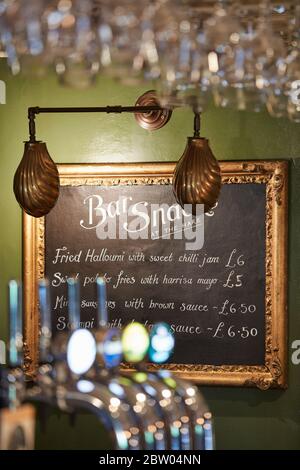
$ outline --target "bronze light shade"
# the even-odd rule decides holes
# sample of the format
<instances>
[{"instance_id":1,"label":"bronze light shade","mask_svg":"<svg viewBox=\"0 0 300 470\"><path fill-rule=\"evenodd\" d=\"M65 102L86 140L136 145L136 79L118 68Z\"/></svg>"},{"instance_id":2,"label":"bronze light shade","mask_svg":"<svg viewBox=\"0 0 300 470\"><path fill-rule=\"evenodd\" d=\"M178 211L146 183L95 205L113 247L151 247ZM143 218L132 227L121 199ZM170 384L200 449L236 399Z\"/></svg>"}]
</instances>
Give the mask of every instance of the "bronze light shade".
<instances>
[{"instance_id":1,"label":"bronze light shade","mask_svg":"<svg viewBox=\"0 0 300 470\"><path fill-rule=\"evenodd\" d=\"M187 144L183 154L176 166L173 178L173 189L176 200L182 207L186 204L192 204L193 214L195 214L197 204L204 204L204 212L207 212L214 206L218 199L221 187L221 172L220 167L209 146L209 140L199 137L199 129L195 128L195 137L188 137Z\"/></svg>"},{"instance_id":2,"label":"bronze light shade","mask_svg":"<svg viewBox=\"0 0 300 470\"><path fill-rule=\"evenodd\" d=\"M22 209L28 214L34 217L41 217L45 215L54 207L59 195L59 175L56 165L49 155L45 142L30 141L25 143L25 147L23 157L16 171L14 178L14 193L17 200Z\"/></svg>"}]
</instances>

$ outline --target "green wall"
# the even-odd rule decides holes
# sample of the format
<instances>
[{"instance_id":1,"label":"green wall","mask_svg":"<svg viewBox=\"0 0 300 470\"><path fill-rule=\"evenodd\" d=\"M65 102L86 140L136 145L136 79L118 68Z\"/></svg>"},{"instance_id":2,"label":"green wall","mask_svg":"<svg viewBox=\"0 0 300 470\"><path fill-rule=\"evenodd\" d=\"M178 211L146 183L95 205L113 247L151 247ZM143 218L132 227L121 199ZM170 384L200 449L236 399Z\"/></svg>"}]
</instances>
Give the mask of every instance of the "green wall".
<instances>
[{"instance_id":1,"label":"green wall","mask_svg":"<svg viewBox=\"0 0 300 470\"><path fill-rule=\"evenodd\" d=\"M289 388L285 391L271 391L263 392L253 389L205 387L203 391L215 416L217 447L221 449L300 449L300 366L292 365L290 360L292 340L300 338L300 239L300 159L300 126L283 119L273 119L266 113L257 114L222 110L211 107L202 117L202 134L209 138L215 155L220 159L266 159L283 158L292 160L290 166L289 271ZM0 79L5 80L7 87L7 105L0 105L0 212L1 216L0 273L0 339L6 337L7 323L7 283L10 278L21 276L21 212L14 198L12 187L13 176L23 152L23 141L28 139L27 120L27 106L91 106L111 104L133 104L135 100L148 87L128 88L106 78L99 79L95 87L83 92L60 87L54 75L42 80L27 79L19 77L11 78L4 62L0 59ZM56 162L127 162L150 161L176 161L183 152L186 136L191 134L193 116L189 110L176 110L168 126L152 134L139 128L131 115L68 115L42 115L37 118L37 137L47 142L49 152ZM96 421L86 415L79 417L75 428L71 428L66 417L51 415L48 420L47 433L42 433L38 425L37 448L105 447L109 444L103 433L99 434Z\"/></svg>"}]
</instances>

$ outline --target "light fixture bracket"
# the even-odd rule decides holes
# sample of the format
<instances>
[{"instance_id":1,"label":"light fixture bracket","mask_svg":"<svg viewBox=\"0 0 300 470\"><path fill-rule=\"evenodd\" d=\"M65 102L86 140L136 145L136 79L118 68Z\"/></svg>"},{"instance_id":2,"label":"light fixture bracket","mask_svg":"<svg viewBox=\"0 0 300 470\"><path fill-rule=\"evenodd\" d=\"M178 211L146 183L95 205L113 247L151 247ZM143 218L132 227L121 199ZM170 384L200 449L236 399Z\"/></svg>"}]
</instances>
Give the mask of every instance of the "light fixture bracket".
<instances>
[{"instance_id":1,"label":"light fixture bracket","mask_svg":"<svg viewBox=\"0 0 300 470\"><path fill-rule=\"evenodd\" d=\"M194 111L194 138L200 138L200 134L201 120L201 116L200 112L198 112Z\"/></svg>"}]
</instances>

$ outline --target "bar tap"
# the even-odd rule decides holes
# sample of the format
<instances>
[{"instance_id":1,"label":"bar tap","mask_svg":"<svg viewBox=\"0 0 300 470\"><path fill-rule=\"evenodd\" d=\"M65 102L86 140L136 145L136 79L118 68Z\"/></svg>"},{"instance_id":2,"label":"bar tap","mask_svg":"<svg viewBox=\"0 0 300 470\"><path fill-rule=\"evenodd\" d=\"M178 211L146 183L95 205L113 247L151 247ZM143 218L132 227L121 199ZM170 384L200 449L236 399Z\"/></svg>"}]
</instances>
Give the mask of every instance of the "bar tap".
<instances>
[{"instance_id":1,"label":"bar tap","mask_svg":"<svg viewBox=\"0 0 300 470\"><path fill-rule=\"evenodd\" d=\"M153 409L153 400L143 393L143 391L139 385L132 383L128 377L122 376L119 372L119 366L122 359L122 349L121 336L118 329L108 329L107 326L108 319L106 301L107 297L106 290L106 283L104 277L98 277L97 282L98 316L99 328L95 331L95 335L97 343L97 357L94 372L96 380L104 384L111 391L117 395L119 399L129 406L128 412L136 422L134 431L136 436L142 441L142 447L146 450L154 450L158 448L166 448L162 438L162 433L158 433L154 423L159 419Z\"/></svg>"},{"instance_id":2,"label":"bar tap","mask_svg":"<svg viewBox=\"0 0 300 470\"><path fill-rule=\"evenodd\" d=\"M106 425L114 434L116 445L121 449L127 448L131 450L138 450L143 448L143 444L140 431L137 425L136 417L126 399L126 394L122 400L119 396L107 387L107 383L97 380L86 380L86 374L91 368L95 362L97 349L94 336L90 331L80 328L76 330L80 323L80 303L79 284L77 280L72 278L68 280L69 314L69 319L73 332L70 337L67 346L67 361L69 368L72 373L72 379L65 398L67 403L74 402L77 392L82 392L84 386L88 386L89 390L88 396L96 403L101 402L107 413L105 421ZM106 298L104 290L105 284L99 282L98 289L101 294L102 301L99 304L98 310L99 314L100 331L106 325L107 321ZM87 391L84 391L84 399L86 400ZM82 398L79 397L79 403Z\"/></svg>"},{"instance_id":3,"label":"bar tap","mask_svg":"<svg viewBox=\"0 0 300 470\"><path fill-rule=\"evenodd\" d=\"M9 283L9 361L9 370L7 371L8 393L8 404L10 408L16 408L21 404L25 392L24 375L22 370L23 360L23 344L22 321L22 288L19 282L12 280Z\"/></svg>"},{"instance_id":4,"label":"bar tap","mask_svg":"<svg viewBox=\"0 0 300 470\"><path fill-rule=\"evenodd\" d=\"M162 369L154 373L158 378L175 390L176 395L181 397L185 405L187 414L184 418L185 425L189 423L191 429L190 433L192 440L187 444L192 446L194 450L210 450L214 448L213 428L212 421L212 416L208 409L203 397L195 386L174 376L170 371ZM169 360L173 352L175 341L169 325L165 323L157 323L152 328L150 334L150 345L148 354L150 361L156 364L160 364Z\"/></svg>"},{"instance_id":5,"label":"bar tap","mask_svg":"<svg viewBox=\"0 0 300 470\"><path fill-rule=\"evenodd\" d=\"M95 372L97 380L103 383L122 400L128 403L130 406L129 412L132 413L136 420L136 424L142 436L144 450L165 450L167 445L164 432L159 429L155 424L161 420L160 413L157 412L153 398L144 392L143 388L139 384L135 383L127 376L120 374L119 368L122 358L122 348L120 331L115 329L104 331L101 336L96 332L97 344L97 355Z\"/></svg>"},{"instance_id":6,"label":"bar tap","mask_svg":"<svg viewBox=\"0 0 300 470\"><path fill-rule=\"evenodd\" d=\"M12 279L9 283L9 309L10 313L9 320L9 328L10 332L9 339L9 362L11 367L21 367L22 365L23 350L22 319L22 292L20 283Z\"/></svg>"},{"instance_id":7,"label":"bar tap","mask_svg":"<svg viewBox=\"0 0 300 470\"><path fill-rule=\"evenodd\" d=\"M39 354L40 363L48 363L52 361L52 356L50 350L52 336L51 317L50 295L49 282L47 279L41 279L38 284L39 299L40 313L40 322L41 326L40 331L40 356Z\"/></svg>"},{"instance_id":8,"label":"bar tap","mask_svg":"<svg viewBox=\"0 0 300 470\"><path fill-rule=\"evenodd\" d=\"M63 358L63 354L61 354L62 346L66 341L66 335L63 333L56 338L52 338L50 288L48 279L42 279L38 281L38 292L40 320L39 351L39 365L35 379L27 389L26 400L33 403L46 404L52 407L59 407L57 398L58 392L58 380L63 383L66 379L66 371L62 379L60 372L58 373L60 369L60 363Z\"/></svg>"},{"instance_id":9,"label":"bar tap","mask_svg":"<svg viewBox=\"0 0 300 470\"><path fill-rule=\"evenodd\" d=\"M108 431L117 448L127 449L125 433L116 419L113 423L108 408L104 402L91 394L94 388L93 384L86 383L76 378L77 373L82 374L95 360L95 341L92 334L88 330L75 329L78 324L78 306L75 301L79 299L78 287L73 281L69 282L71 293L71 300L69 309L74 309L70 316L74 331L70 334L66 333L61 333L50 342L52 335L50 317L51 308L49 288L49 282L43 279L39 283L39 302L41 321L40 354L41 360L35 384L28 389L26 401L45 404L58 408L63 412L73 414L85 409L95 415ZM104 390L103 394L107 403L110 399L111 395ZM87 347L82 355L82 347ZM80 357L77 350L79 345Z\"/></svg>"},{"instance_id":10,"label":"bar tap","mask_svg":"<svg viewBox=\"0 0 300 470\"><path fill-rule=\"evenodd\" d=\"M17 450L21 449L25 450L33 449L34 445L35 415L35 411L32 406L23 404L26 393L24 374L22 369L23 365L23 345L22 322L22 287L20 283L12 279L8 285L9 313L8 365L8 366L0 365L0 450Z\"/></svg>"},{"instance_id":11,"label":"bar tap","mask_svg":"<svg viewBox=\"0 0 300 470\"><path fill-rule=\"evenodd\" d=\"M68 291L68 306L70 331L60 333L52 338L50 286L46 279L40 280L38 286L40 317L40 363L35 380L25 388L22 369L22 296L20 283L13 281L9 283L10 334L9 347L9 360L11 368L5 375L1 368L1 400L15 408L25 401L55 407L72 416L84 409L95 415L108 433L117 450L197 450L214 448L212 417L202 396L195 386L174 376L166 369L147 370L145 360L147 354L150 361L159 365L169 360L173 351L175 342L170 327L164 323L159 323L153 326L150 335L145 327L141 324L133 322L124 328L122 335L120 329L108 328L106 285L104 278L98 278L97 283L98 306L97 311L97 330L91 331L80 327L80 293L78 280L70 277L67 281ZM119 371L123 356L127 363L135 366L135 371ZM8 392L3 396L3 382ZM44 407L40 408L41 415Z\"/></svg>"},{"instance_id":12,"label":"bar tap","mask_svg":"<svg viewBox=\"0 0 300 470\"><path fill-rule=\"evenodd\" d=\"M185 425L184 421L185 411L181 398L175 397L174 390L167 385L153 374L147 370L143 361L147 353L149 346L149 336L145 326L135 322L126 326L122 335L123 353L126 361L136 366L136 372L131 375L133 381L141 385L145 393L150 394L158 403L161 415L161 419L160 426L164 425L167 437L167 448L174 450L184 450L187 446L187 439L188 429Z\"/></svg>"},{"instance_id":13,"label":"bar tap","mask_svg":"<svg viewBox=\"0 0 300 470\"><path fill-rule=\"evenodd\" d=\"M127 344L124 345L124 337L120 338L120 332L117 330L107 330L107 323L108 319L106 303L106 283L104 278L98 277L97 282L98 308L99 319L98 317L100 328L96 331L97 347L97 363L102 366L98 369L98 378L102 380L107 380L107 370L111 373L109 386L115 389L122 389L136 414L143 432L145 449L152 450L163 450L169 448L171 444L171 432L167 431L169 424L165 422L165 418L170 409L163 411L160 402L161 386L158 391L156 385L144 384L127 374L120 373L118 366L123 355L117 355L118 361L113 360L113 355L109 354L110 350L126 351L126 360L130 362L138 363L143 360L147 352L149 345L149 336L145 328L136 323L129 330L137 329L130 338ZM115 337L115 341L111 340Z\"/></svg>"},{"instance_id":14,"label":"bar tap","mask_svg":"<svg viewBox=\"0 0 300 470\"><path fill-rule=\"evenodd\" d=\"M74 277L70 277L67 281L68 289L68 308L69 322L71 327L71 331L77 330L80 326L80 288L78 280Z\"/></svg>"},{"instance_id":15,"label":"bar tap","mask_svg":"<svg viewBox=\"0 0 300 470\"><path fill-rule=\"evenodd\" d=\"M116 448L123 450L131 448L126 436L126 425L128 421L125 410L120 409L118 400L108 389L83 378L84 375L94 362L96 353L96 345L94 337L90 331L78 328L80 320L79 284L72 278L68 283L69 305L69 316L73 332L69 333L60 333L51 341L51 347L44 336L51 337L52 333L46 330L51 327L49 316L51 310L49 290L49 283L43 279L39 284L39 300L41 315L41 358L48 358L52 363L41 363L39 369L35 385L28 390L27 401L42 403L46 403L59 408L62 412L73 413L85 409L95 415L108 432Z\"/></svg>"},{"instance_id":16,"label":"bar tap","mask_svg":"<svg viewBox=\"0 0 300 470\"><path fill-rule=\"evenodd\" d=\"M106 282L104 277L100 276L101 277L98 277L96 282L97 288L97 304L98 318L98 322L100 327L107 328L108 319L107 306L107 301Z\"/></svg>"}]
</instances>

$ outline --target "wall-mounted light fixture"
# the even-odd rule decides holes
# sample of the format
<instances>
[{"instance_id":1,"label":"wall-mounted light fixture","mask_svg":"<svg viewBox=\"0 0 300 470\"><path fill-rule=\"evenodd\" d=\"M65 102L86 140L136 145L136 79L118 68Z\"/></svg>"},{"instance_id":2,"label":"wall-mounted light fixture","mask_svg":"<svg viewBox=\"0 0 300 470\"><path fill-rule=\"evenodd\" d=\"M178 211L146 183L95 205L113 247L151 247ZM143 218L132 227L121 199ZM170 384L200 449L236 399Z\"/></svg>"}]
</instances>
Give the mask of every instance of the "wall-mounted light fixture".
<instances>
[{"instance_id":1,"label":"wall-mounted light fixture","mask_svg":"<svg viewBox=\"0 0 300 470\"><path fill-rule=\"evenodd\" d=\"M22 209L31 216L38 217L46 215L55 205L59 195L59 175L56 165L49 155L45 142L36 141L36 132L35 121L36 115L44 113L127 113L133 113L138 124L144 129L153 131L164 127L171 118L172 111L161 107L154 91L150 90L137 99L135 106L76 107L32 107L28 108L29 130L30 139L25 144L23 157L14 177L14 190L15 196ZM214 205L218 197L221 183L220 168L208 145L208 141L200 136L200 114L195 112L194 129L194 137L189 137L185 151L176 168L173 181L175 197L180 205L189 204L205 204L205 212Z\"/></svg>"},{"instance_id":2,"label":"wall-mounted light fixture","mask_svg":"<svg viewBox=\"0 0 300 470\"><path fill-rule=\"evenodd\" d=\"M45 142L36 141L35 138L25 142L24 154L15 174L14 179L14 191L16 199L25 212L34 217L40 217L46 215L55 205L59 195L59 177L56 165L49 155Z\"/></svg>"},{"instance_id":3,"label":"wall-mounted light fixture","mask_svg":"<svg viewBox=\"0 0 300 470\"><path fill-rule=\"evenodd\" d=\"M177 201L182 207L186 204L192 205L193 213L195 214L197 204L203 204L205 212L209 211L215 204L218 199L221 187L221 172L220 167L209 146L209 141L205 138L200 137L200 114L195 111L194 118L194 136L188 138L186 147L182 156L178 162L174 172L173 183L174 193Z\"/></svg>"}]
</instances>

